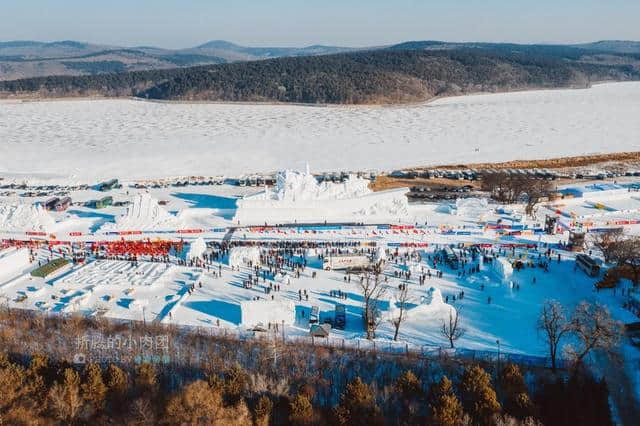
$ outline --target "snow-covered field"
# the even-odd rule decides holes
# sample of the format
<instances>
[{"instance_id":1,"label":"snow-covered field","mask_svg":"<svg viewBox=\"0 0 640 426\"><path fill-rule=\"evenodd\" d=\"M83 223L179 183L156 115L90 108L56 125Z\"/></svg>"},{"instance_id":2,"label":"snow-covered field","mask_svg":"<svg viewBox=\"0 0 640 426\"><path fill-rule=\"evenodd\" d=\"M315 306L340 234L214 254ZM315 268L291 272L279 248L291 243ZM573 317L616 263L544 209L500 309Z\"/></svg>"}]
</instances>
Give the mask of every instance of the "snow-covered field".
<instances>
[{"instance_id":1,"label":"snow-covered field","mask_svg":"<svg viewBox=\"0 0 640 426\"><path fill-rule=\"evenodd\" d=\"M503 351L544 355L544 344L535 334L535 323L542 301L557 298L568 310L581 300L598 301L606 304L620 320L632 321L632 314L622 308L623 296L604 291L596 293L593 286L595 280L574 269L573 254L562 252L563 260L559 265L553 256L549 274L537 268L500 275L493 266L486 265L477 273L458 276L456 271L445 266L443 278L431 277L421 286L415 278L434 267L428 260L442 244L482 244L497 249L513 243L536 246L566 241L568 233L551 236L534 234L532 228L540 228L541 223L523 217L523 206L513 206L508 209L476 199L448 203L405 206L407 216L400 215L388 223L395 224L401 219L405 229L379 225L275 228L266 229L262 227L271 210L281 210L293 223L297 210L291 204L303 206L320 198L329 205L347 196L355 200L367 191L352 191L360 182L317 186L306 174L290 172L280 176L279 185L264 193L249 194L248 200L269 201L269 205L255 208L256 222L242 222L243 227L227 234L230 226L237 226L238 211L243 202L236 199L236 189L225 185L153 189L150 193L127 186L110 192L116 200L132 201L128 206L102 209L74 206L65 212L41 212L34 216L34 205L21 204L21 209L5 207L6 217L0 221L0 236L7 238L31 238L26 231L35 230L27 223L44 214L54 226L45 228L56 241L100 241L124 238L161 238L184 239L192 244L180 256L186 259L200 256L206 249L204 241L220 241L226 234L230 241L292 241L373 243L392 252L401 244L416 244L420 253L423 260L389 264L385 270L389 289L382 306L382 315L389 315L398 285L407 282L395 274L410 269L411 308L399 336L401 341L419 345L445 346L439 330L450 306L460 310L467 333L458 344L464 348L494 350L496 340L500 340ZM221 263L222 277L216 276L219 262L213 262L209 269L172 264L145 262L143 258L137 265L121 260L93 260L45 280L28 276L28 270L51 256L49 250L41 250L29 268L22 263L0 275L0 298L13 306L50 312L79 312L117 318L156 321L176 324L245 330L256 324L246 322L246 318L267 323L277 310L290 326L286 332L294 336L307 335L309 328L308 318L311 306L318 306L321 317L331 315L337 302L347 306L347 326L345 330L332 330L332 337L351 339L364 337L361 318L362 298L354 282L345 283L343 272L322 270L322 263L312 249L307 253L308 267L297 279L290 269L246 289L243 284L253 272L244 259L259 260L259 250L254 247L251 252L232 251ZM614 190L611 196L595 198L608 206L620 204L625 209L607 213L638 222L640 206L636 206L636 193ZM559 209L571 211L588 202L590 198L576 198L543 210L542 217ZM530 227L520 235L506 235L494 227L500 219L507 226ZM69 194L75 201L99 197L105 193L83 190ZM393 335L393 327L383 320L378 337L387 342ZM202 226L196 234L171 233L172 225L179 227ZM345 220L362 220L358 213L336 208L334 214L345 215ZM113 230L146 231L136 235L110 235ZM264 293L269 284L281 286L281 291ZM530 248L527 255L536 262L539 251ZM338 290L346 293L346 299L337 298L331 293ZM559 219L567 227L573 219L566 215ZM372 214L364 218L365 223L379 218ZM306 290L310 296L301 300L299 292ZM438 302L437 292L445 298L445 304ZM506 260L511 250L507 248L503 255ZM293 306L292 312L286 312L285 306ZM630 230L639 228L637 224L628 226ZM276 307L270 305L272 293ZM22 229L25 233L10 233Z\"/></svg>"},{"instance_id":2,"label":"snow-covered field","mask_svg":"<svg viewBox=\"0 0 640 426\"><path fill-rule=\"evenodd\" d=\"M202 327L223 327L233 330L246 330L258 324L279 323L286 317L288 335L308 335L311 306L318 306L321 321L326 317L332 317L336 304L345 304L347 317L345 330L332 329L331 337L353 339L364 338L362 319L362 297L354 275L350 282L345 282L343 271L322 271L322 263L311 250L307 255L308 266L297 279L290 268L285 268L282 275L271 276L248 289L241 284L256 272L246 264L231 269L228 259L223 259L221 266L222 275L217 277L218 263L213 262L211 269L171 265L160 263L99 260L80 265L46 280L25 275L0 285L0 299L15 307L54 313L80 313L125 319L142 320ZM388 264L384 271L388 289L379 306L383 320L377 334L378 340L389 342L393 335L393 328L389 321L398 286L401 282L409 286L409 299L407 317L400 330L399 341L413 344L446 347L448 343L439 332L443 321L447 319L450 307L459 310L466 333L458 343L458 347L482 350L496 350L496 340L500 340L502 351L544 356L547 347L534 330L542 302L548 299L558 300L569 310L581 300L603 303L609 307L616 318L632 322L633 314L621 308L625 298L618 290L617 295L608 289L595 293L593 285L596 279L587 277L581 270L575 270L572 256L564 253L562 262L551 261L548 274L537 268L528 268L514 273L508 281L501 281L490 266L485 264L478 273L459 276L456 270L440 266L443 278L430 277L421 286L416 278L423 272L434 271L432 263L427 260L438 251L435 244L428 248L419 250L423 260ZM538 253L534 250L516 252L536 261ZM412 271L411 280L396 277L394 272ZM273 304L290 306L290 312L283 308L275 313ZM271 284L280 286L280 291L265 293ZM345 298L335 297L332 292L343 291ZM309 298L301 297L299 291L308 293ZM511 258L509 249L502 254ZM469 266L479 263L470 259Z\"/></svg>"},{"instance_id":3,"label":"snow-covered field","mask_svg":"<svg viewBox=\"0 0 640 426\"><path fill-rule=\"evenodd\" d=\"M150 321L209 329L213 332L246 333L258 324L284 324L287 338L294 339L309 336L309 314L317 306L321 321L332 317L336 304L345 304L347 324L344 330L331 329L333 340L366 345L362 319L363 299L354 277L346 283L344 271L325 271L318 252L311 248L305 254L308 267L298 276L290 267L248 286L247 281L256 274L247 261L258 262L260 251L233 248L226 257L203 266L186 266L177 261L198 257L208 250L204 242L254 242L265 245L275 241L351 243L359 247L375 247L393 251L420 253L421 258L387 263L384 270L387 292L380 302L381 323L376 336L378 345L391 345L394 329L390 321L399 284L409 285L410 307L399 334L399 344L446 348L448 344L440 330L451 308L460 313L466 333L456 344L459 349L495 351L499 340L501 351L544 357L546 346L534 329L543 301L555 298L569 311L582 300L606 304L615 318L628 323L637 320L623 305L629 296L612 290L594 291L596 280L575 269L574 253L561 251L561 263L552 255L548 273L538 266L511 273L509 265L515 256L525 256L536 264L549 243L554 249L569 238L568 231L553 236L540 233L541 223L546 214L557 214L564 230L582 221L590 226L614 226L621 218L630 232L640 232L640 205L635 191L613 189L608 197L595 195L556 201L540 209L538 220L523 216L524 206L500 206L476 199L418 205L406 203L400 211L380 216L374 212L363 215L342 201L357 202L365 209L368 192L358 181L319 186L305 174L291 173L269 191L224 185L159 188L147 190L126 186L108 192L117 201L129 201L130 205L100 209L76 205L63 212L45 212L17 196L0 197L0 238L32 239L35 230L37 237L64 244L36 250L32 259L3 256L10 265L0 265L0 304L55 314L74 312L126 320ZM77 264L45 279L30 276L29 272L52 257L86 248L85 242L126 239L183 239L189 244L182 253L172 252L170 264L143 257L137 263L119 259L104 260L88 256L85 264ZM469 273L469 267L479 265L479 258L467 257L469 263L457 270L438 264L443 277L436 277L432 258L444 244L456 247L478 245L499 252L505 263L483 264L477 273ZM303 225L299 211L319 202L334 216L361 225ZM71 198L80 203L106 194L92 190L70 191ZM263 227L277 211L291 227ZM640 352L626 344L627 365L637 365ZM431 275L421 286L417 277L429 271ZM252 206L249 217L241 217L245 207ZM399 274L411 270L411 279L400 278ZM344 294L344 298L336 297L337 290ZM603 206L592 208L594 200ZM514 254L509 247L519 245Z\"/></svg>"},{"instance_id":4,"label":"snow-covered field","mask_svg":"<svg viewBox=\"0 0 640 426\"><path fill-rule=\"evenodd\" d=\"M455 97L420 105L385 107L307 107L303 106L157 103L129 100L115 100L0 103L0 174L15 174L75 176L82 179L111 177L138 178L206 174L238 175L249 172L268 172L286 168L301 168L310 160L313 171L387 169L409 166L540 158L640 150L640 82L600 84L588 90L561 90Z\"/></svg>"}]
</instances>

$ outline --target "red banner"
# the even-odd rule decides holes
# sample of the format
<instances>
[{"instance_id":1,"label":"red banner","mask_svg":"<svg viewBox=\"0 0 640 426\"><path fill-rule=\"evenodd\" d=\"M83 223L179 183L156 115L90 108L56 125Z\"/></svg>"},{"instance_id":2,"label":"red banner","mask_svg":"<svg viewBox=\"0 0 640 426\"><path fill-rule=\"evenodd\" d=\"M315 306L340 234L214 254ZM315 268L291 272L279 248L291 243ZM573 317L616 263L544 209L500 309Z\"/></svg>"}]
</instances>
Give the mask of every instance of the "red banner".
<instances>
[{"instance_id":1,"label":"red banner","mask_svg":"<svg viewBox=\"0 0 640 426\"><path fill-rule=\"evenodd\" d=\"M177 233L186 234L192 234L201 233L205 232L201 229L186 229L182 230L178 230Z\"/></svg>"}]
</instances>

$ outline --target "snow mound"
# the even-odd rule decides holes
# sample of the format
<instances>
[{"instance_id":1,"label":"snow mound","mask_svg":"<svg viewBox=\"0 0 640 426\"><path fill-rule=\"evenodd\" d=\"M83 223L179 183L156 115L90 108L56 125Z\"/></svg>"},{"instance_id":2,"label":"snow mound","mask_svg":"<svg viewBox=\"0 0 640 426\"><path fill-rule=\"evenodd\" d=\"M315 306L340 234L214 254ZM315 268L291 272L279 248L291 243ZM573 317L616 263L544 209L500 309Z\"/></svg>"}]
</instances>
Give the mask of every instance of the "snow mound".
<instances>
[{"instance_id":1,"label":"snow mound","mask_svg":"<svg viewBox=\"0 0 640 426\"><path fill-rule=\"evenodd\" d=\"M40 205L20 204L7 204L5 205L0 205L0 230L7 231L43 231L47 232L52 231L56 223L55 219Z\"/></svg>"},{"instance_id":2,"label":"snow mound","mask_svg":"<svg viewBox=\"0 0 640 426\"><path fill-rule=\"evenodd\" d=\"M187 260L188 259L201 258L204 253L205 253L207 249L207 245L202 237L201 237L192 242L189 246L189 250L186 255Z\"/></svg>"},{"instance_id":3,"label":"snow mound","mask_svg":"<svg viewBox=\"0 0 640 426\"><path fill-rule=\"evenodd\" d=\"M439 213L450 214L456 214L457 212L455 205L450 203L441 203L436 207L435 211Z\"/></svg>"},{"instance_id":4,"label":"snow mound","mask_svg":"<svg viewBox=\"0 0 640 426\"><path fill-rule=\"evenodd\" d=\"M25 269L29 266L29 249L25 248L17 248L11 247L4 250L0 250L0 276L11 276Z\"/></svg>"},{"instance_id":5,"label":"snow mound","mask_svg":"<svg viewBox=\"0 0 640 426\"><path fill-rule=\"evenodd\" d=\"M487 199L477 198L470 198L466 199L457 199L455 211L457 216L468 218L481 218L489 212L489 207Z\"/></svg>"},{"instance_id":6,"label":"snow mound","mask_svg":"<svg viewBox=\"0 0 640 426\"><path fill-rule=\"evenodd\" d=\"M142 193L135 196L132 203L127 209L126 213L117 217L115 223L108 223L102 226L102 230L132 230L169 229L175 229L180 227L181 223L176 217L165 210L158 204L158 200L145 193Z\"/></svg>"},{"instance_id":7,"label":"snow mound","mask_svg":"<svg viewBox=\"0 0 640 426\"><path fill-rule=\"evenodd\" d=\"M257 247L235 247L230 250L229 257L229 265L234 267L245 266L250 262L255 265L260 263L260 249Z\"/></svg>"},{"instance_id":8,"label":"snow mound","mask_svg":"<svg viewBox=\"0 0 640 426\"><path fill-rule=\"evenodd\" d=\"M355 214L362 216L389 216L404 217L409 215L407 198L403 196L400 198L395 198L382 200L362 209L358 210Z\"/></svg>"}]
</instances>

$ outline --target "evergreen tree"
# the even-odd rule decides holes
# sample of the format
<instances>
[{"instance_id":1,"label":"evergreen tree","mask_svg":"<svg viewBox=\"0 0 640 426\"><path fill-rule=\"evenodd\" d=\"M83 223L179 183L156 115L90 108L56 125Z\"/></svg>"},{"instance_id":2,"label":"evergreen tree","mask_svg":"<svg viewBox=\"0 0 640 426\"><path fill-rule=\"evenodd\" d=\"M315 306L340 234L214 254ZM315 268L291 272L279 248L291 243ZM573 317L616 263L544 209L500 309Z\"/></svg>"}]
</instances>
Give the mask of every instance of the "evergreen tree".
<instances>
[{"instance_id":1,"label":"evergreen tree","mask_svg":"<svg viewBox=\"0 0 640 426\"><path fill-rule=\"evenodd\" d=\"M403 423L410 424L415 423L415 417L417 410L418 402L423 398L423 393L421 381L416 377L414 373L410 371L405 371L396 381L394 385L394 389L401 404L401 411L400 416Z\"/></svg>"},{"instance_id":2,"label":"evergreen tree","mask_svg":"<svg viewBox=\"0 0 640 426\"><path fill-rule=\"evenodd\" d=\"M445 375L440 381L432 386L430 393L430 404L429 402L430 417L432 424L439 426L457 426L465 423L465 417L462 405L455 394L452 383Z\"/></svg>"},{"instance_id":3,"label":"evergreen tree","mask_svg":"<svg viewBox=\"0 0 640 426\"><path fill-rule=\"evenodd\" d=\"M299 393L290 403L290 407L289 421L294 425L304 425L311 424L313 420L313 408L310 401L306 396Z\"/></svg>"},{"instance_id":4,"label":"evergreen tree","mask_svg":"<svg viewBox=\"0 0 640 426\"><path fill-rule=\"evenodd\" d=\"M475 365L470 368L465 369L461 384L461 394L463 406L466 412L471 416L474 423L485 425L491 424L494 416L500 412L501 408L496 395L495 391L492 386L489 374L479 366Z\"/></svg>"},{"instance_id":5,"label":"evergreen tree","mask_svg":"<svg viewBox=\"0 0 640 426\"><path fill-rule=\"evenodd\" d=\"M166 419L169 424L187 424L191 425L210 424L214 424L217 412L222 408L222 398L220 394L211 389L207 383L203 381L196 381L186 386L169 399L166 408Z\"/></svg>"},{"instance_id":6,"label":"evergreen tree","mask_svg":"<svg viewBox=\"0 0 640 426\"><path fill-rule=\"evenodd\" d=\"M254 409L254 413L255 421L256 425L261 426L268 426L269 422L273 408L273 403L269 397L263 395L258 400Z\"/></svg>"},{"instance_id":7,"label":"evergreen tree","mask_svg":"<svg viewBox=\"0 0 640 426\"><path fill-rule=\"evenodd\" d=\"M49 365L47 357L41 354L35 354L32 358L26 373L27 377L27 381L29 388L29 392L33 394L36 400L43 400L46 395L46 391L47 383L50 383L52 372L51 374L52 369Z\"/></svg>"},{"instance_id":8,"label":"evergreen tree","mask_svg":"<svg viewBox=\"0 0 640 426\"><path fill-rule=\"evenodd\" d=\"M138 393L143 394L154 394L156 390L157 386L157 377L155 368L152 364L148 363L143 363L138 366L136 371L135 382L136 389Z\"/></svg>"},{"instance_id":9,"label":"evergreen tree","mask_svg":"<svg viewBox=\"0 0 640 426\"><path fill-rule=\"evenodd\" d=\"M48 395L49 407L53 417L69 424L73 423L78 416L83 405L83 401L80 395L80 378L77 372L70 368L66 368L63 374L64 379L62 383L54 383L50 390Z\"/></svg>"},{"instance_id":10,"label":"evergreen tree","mask_svg":"<svg viewBox=\"0 0 640 426\"><path fill-rule=\"evenodd\" d=\"M224 393L224 385L225 385L224 381L219 375L214 372L209 372L206 376L207 381L210 387L215 391L217 391L221 393L221 394Z\"/></svg>"},{"instance_id":11,"label":"evergreen tree","mask_svg":"<svg viewBox=\"0 0 640 426\"><path fill-rule=\"evenodd\" d=\"M534 406L528 394L523 375L516 364L508 363L500 374L500 387L502 391L504 408L507 413L521 420L534 415Z\"/></svg>"},{"instance_id":12,"label":"evergreen tree","mask_svg":"<svg viewBox=\"0 0 640 426\"><path fill-rule=\"evenodd\" d=\"M8 362L0 368L0 415L3 415L13 408L17 403L24 402L28 398L30 390L27 384L27 379L25 370L23 368Z\"/></svg>"},{"instance_id":13,"label":"evergreen tree","mask_svg":"<svg viewBox=\"0 0 640 426\"><path fill-rule=\"evenodd\" d=\"M247 425L251 424L250 416L246 405L242 401L231 407L224 407L222 397L219 392L215 391L204 380L199 380L186 386L170 398L166 406L165 417L165 423L173 425L214 425L218 426L233 425Z\"/></svg>"},{"instance_id":14,"label":"evergreen tree","mask_svg":"<svg viewBox=\"0 0 640 426\"><path fill-rule=\"evenodd\" d=\"M123 401L126 396L129 387L127 375L123 370L114 364L110 364L107 370L106 376L107 380L106 381L109 397L112 403L117 404Z\"/></svg>"},{"instance_id":15,"label":"evergreen tree","mask_svg":"<svg viewBox=\"0 0 640 426\"><path fill-rule=\"evenodd\" d=\"M93 407L94 411L98 411L102 409L104 405L104 402L107 391L107 387L104 383L100 366L94 363L90 363L85 367L84 378L81 388L83 398Z\"/></svg>"},{"instance_id":16,"label":"evergreen tree","mask_svg":"<svg viewBox=\"0 0 640 426\"><path fill-rule=\"evenodd\" d=\"M231 403L236 403L244 396L248 388L249 382L249 376L239 364L234 364L227 372L225 375L224 386L225 395Z\"/></svg>"},{"instance_id":17,"label":"evergreen tree","mask_svg":"<svg viewBox=\"0 0 640 426\"><path fill-rule=\"evenodd\" d=\"M377 406L370 387L358 377L355 380L347 384L345 391L342 393L339 405L335 409L336 418L339 424L370 426L378 425L383 423L381 413L379 407Z\"/></svg>"},{"instance_id":18,"label":"evergreen tree","mask_svg":"<svg viewBox=\"0 0 640 426\"><path fill-rule=\"evenodd\" d=\"M410 399L418 397L423 393L422 388L421 382L415 375L412 371L408 370L397 378L395 385L395 391L399 393L403 399Z\"/></svg>"}]
</instances>

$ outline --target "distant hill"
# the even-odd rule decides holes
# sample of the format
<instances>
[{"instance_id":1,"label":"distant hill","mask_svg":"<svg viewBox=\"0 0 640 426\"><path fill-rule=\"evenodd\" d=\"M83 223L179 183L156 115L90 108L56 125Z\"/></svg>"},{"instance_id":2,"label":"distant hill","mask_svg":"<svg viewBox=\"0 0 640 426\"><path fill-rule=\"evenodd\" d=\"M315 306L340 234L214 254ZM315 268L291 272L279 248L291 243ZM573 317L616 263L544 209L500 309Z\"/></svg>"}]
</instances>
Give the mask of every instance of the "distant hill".
<instances>
[{"instance_id":1,"label":"distant hill","mask_svg":"<svg viewBox=\"0 0 640 426\"><path fill-rule=\"evenodd\" d=\"M72 41L43 42L31 41L0 42L0 80L8 80L55 75L88 75L102 73L162 69L265 59L286 56L301 56L329 54L355 50L351 48L324 46L312 46L300 48L287 48L269 47L257 48L240 46L226 41L212 41L196 47L176 50L145 46L137 47L126 47L101 45Z\"/></svg>"},{"instance_id":2,"label":"distant hill","mask_svg":"<svg viewBox=\"0 0 640 426\"><path fill-rule=\"evenodd\" d=\"M479 44L475 47L462 46L434 48L434 42L413 42L385 49L317 56L285 57L255 61L172 69L75 76L46 77L0 82L0 97L99 96L131 96L162 100L180 100L360 104L423 101L434 97L479 92L496 92L542 88L587 87L592 81L613 80L640 80L640 56L608 53L601 55L585 49L563 46L534 46ZM103 66L116 67L112 62Z\"/></svg>"},{"instance_id":3,"label":"distant hill","mask_svg":"<svg viewBox=\"0 0 640 426\"><path fill-rule=\"evenodd\" d=\"M102 73L121 72L142 70L165 69L188 66L225 63L225 59L211 55L151 48L145 49L98 45L69 41L46 43L40 42L19 41L0 43L0 80L9 80L42 76L61 75L89 75Z\"/></svg>"},{"instance_id":4,"label":"distant hill","mask_svg":"<svg viewBox=\"0 0 640 426\"><path fill-rule=\"evenodd\" d=\"M574 45L576 47L590 50L594 50L608 52L625 53L640 54L640 42L636 41L605 40L591 43L580 44Z\"/></svg>"},{"instance_id":5,"label":"distant hill","mask_svg":"<svg viewBox=\"0 0 640 426\"><path fill-rule=\"evenodd\" d=\"M354 51L359 49L346 47L342 47L315 45L306 47L249 47L241 46L222 40L215 40L203 44L191 50L206 52L224 58L229 61L244 61L264 59L280 57L322 55Z\"/></svg>"},{"instance_id":6,"label":"distant hill","mask_svg":"<svg viewBox=\"0 0 640 426\"><path fill-rule=\"evenodd\" d=\"M487 43L475 42L457 43L441 41L412 41L386 47L374 47L358 48L316 45L304 47L249 47L222 40L213 40L194 47L182 49L166 49L149 46L123 47L64 40L51 42L23 41L0 42L0 80L10 80L57 75L92 75L104 73L167 69L183 67L252 61L285 57L315 56L386 49L395 50L449 50L472 49L493 50L504 53L520 53L530 55L541 55L562 56L570 60L582 60L595 63L614 63L620 65L635 65L629 58L612 57L619 54L640 54L640 42L626 41L602 41L571 46L557 45L524 45L504 43Z\"/></svg>"},{"instance_id":7,"label":"distant hill","mask_svg":"<svg viewBox=\"0 0 640 426\"><path fill-rule=\"evenodd\" d=\"M616 54L633 54L640 53L640 42L626 42L604 41L592 43L576 45L532 44L498 43L472 42L448 42L442 41L429 40L425 41L408 41L388 47L391 49L398 50L440 50L463 49L478 49L491 50L532 55L547 55L558 58L562 58L575 60L589 54L599 54L603 53Z\"/></svg>"},{"instance_id":8,"label":"distant hill","mask_svg":"<svg viewBox=\"0 0 640 426\"><path fill-rule=\"evenodd\" d=\"M16 41L0 42L0 56L16 56L26 58L63 57L83 55L90 53L108 49L110 46L102 45L97 45L81 42L67 40L67 41L44 42L32 41Z\"/></svg>"}]
</instances>

